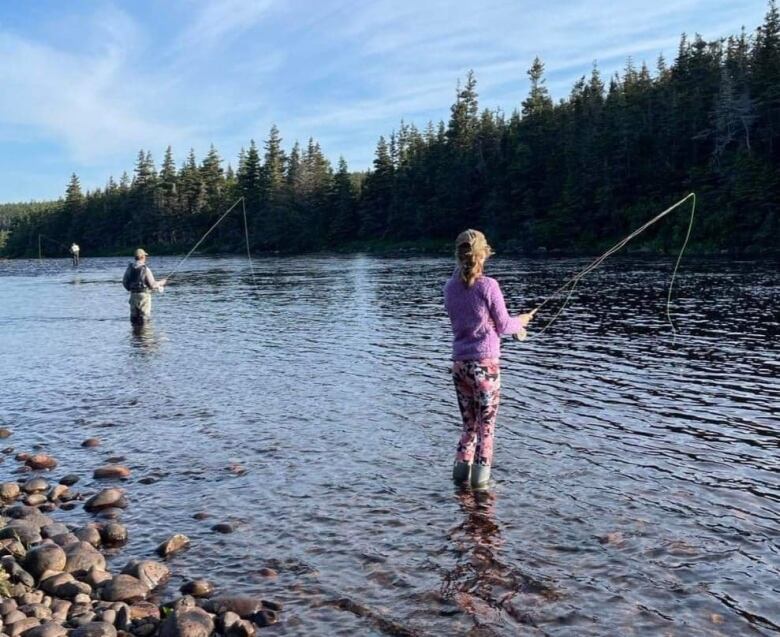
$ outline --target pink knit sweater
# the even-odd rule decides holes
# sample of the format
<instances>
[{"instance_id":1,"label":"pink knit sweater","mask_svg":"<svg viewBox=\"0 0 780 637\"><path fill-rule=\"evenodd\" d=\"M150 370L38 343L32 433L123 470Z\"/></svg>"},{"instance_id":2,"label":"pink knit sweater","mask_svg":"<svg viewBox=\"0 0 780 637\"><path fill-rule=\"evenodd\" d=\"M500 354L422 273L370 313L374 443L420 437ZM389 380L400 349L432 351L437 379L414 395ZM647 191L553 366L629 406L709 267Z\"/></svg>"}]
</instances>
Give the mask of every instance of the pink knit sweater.
<instances>
[{"instance_id":1,"label":"pink knit sweater","mask_svg":"<svg viewBox=\"0 0 780 637\"><path fill-rule=\"evenodd\" d=\"M483 275L468 289L461 279L457 268L444 287L444 302L453 328L453 360L470 360L497 359L500 355L500 336L519 332L522 328L518 319L510 316L507 311L503 295L497 282L493 279Z\"/></svg>"}]
</instances>

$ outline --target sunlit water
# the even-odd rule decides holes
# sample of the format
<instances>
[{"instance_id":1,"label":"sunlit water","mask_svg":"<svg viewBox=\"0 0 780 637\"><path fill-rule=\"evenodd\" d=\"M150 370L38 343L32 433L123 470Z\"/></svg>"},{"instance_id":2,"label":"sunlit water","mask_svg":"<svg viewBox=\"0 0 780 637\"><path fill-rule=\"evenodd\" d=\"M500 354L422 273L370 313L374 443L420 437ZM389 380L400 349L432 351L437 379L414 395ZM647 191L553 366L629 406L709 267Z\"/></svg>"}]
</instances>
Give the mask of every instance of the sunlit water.
<instances>
[{"instance_id":1,"label":"sunlit water","mask_svg":"<svg viewBox=\"0 0 780 637\"><path fill-rule=\"evenodd\" d=\"M263 634L298 635L728 635L780 633L780 403L777 270L773 264L684 261L673 307L679 335L675 341L664 316L669 261L614 261L588 278L555 326L535 340L504 343L503 382L493 486L487 494L459 493L448 479L460 422L448 372L449 331L440 291L453 266L446 258L381 259L358 256L259 259L254 282L245 259L192 259L154 302L154 323L140 334L132 332L121 277L126 260L85 258L77 271L66 260L0 262L0 419L15 432L7 442L24 451L41 444L61 461L53 477L72 471L82 475L81 491L95 490L90 472L110 455L123 454L134 475L124 484L131 504L123 517L132 539L111 561L146 555L172 531L190 535L193 547L172 559L171 596L185 577L207 576L224 592L256 594L285 602L283 621ZM515 311L532 307L585 262L496 259L489 265ZM235 534L217 535L210 527L221 520L237 523ZM17 463L9 456L0 467L0 479L14 479ZM157 258L150 265L162 277L175 261ZM79 443L97 435L103 446L85 451ZM258 574L266 566L279 571L275 580ZM247 468L242 476L227 469L234 462ZM192 518L199 510L212 513L204 522ZM64 519L84 520L79 509Z\"/></svg>"}]
</instances>

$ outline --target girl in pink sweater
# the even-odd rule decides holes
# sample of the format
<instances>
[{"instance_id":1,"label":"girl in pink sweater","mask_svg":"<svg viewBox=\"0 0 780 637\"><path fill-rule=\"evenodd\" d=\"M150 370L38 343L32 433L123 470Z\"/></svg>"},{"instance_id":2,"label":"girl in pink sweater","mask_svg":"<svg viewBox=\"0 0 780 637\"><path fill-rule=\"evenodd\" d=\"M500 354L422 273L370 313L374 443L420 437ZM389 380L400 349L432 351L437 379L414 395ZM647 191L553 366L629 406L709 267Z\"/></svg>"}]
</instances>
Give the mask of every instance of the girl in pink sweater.
<instances>
[{"instance_id":1,"label":"girl in pink sweater","mask_svg":"<svg viewBox=\"0 0 780 637\"><path fill-rule=\"evenodd\" d=\"M483 274L484 262L493 253L483 233L471 229L463 232L456 238L456 254L458 266L444 288L445 306L453 328L453 364L452 373L463 423L463 430L458 446L452 478L458 483L471 483L472 488L484 488L488 484L493 453L493 439L500 394L500 336L515 334L524 335L526 326L532 317L531 313L512 317L508 314L500 287L495 280Z\"/></svg>"}]
</instances>

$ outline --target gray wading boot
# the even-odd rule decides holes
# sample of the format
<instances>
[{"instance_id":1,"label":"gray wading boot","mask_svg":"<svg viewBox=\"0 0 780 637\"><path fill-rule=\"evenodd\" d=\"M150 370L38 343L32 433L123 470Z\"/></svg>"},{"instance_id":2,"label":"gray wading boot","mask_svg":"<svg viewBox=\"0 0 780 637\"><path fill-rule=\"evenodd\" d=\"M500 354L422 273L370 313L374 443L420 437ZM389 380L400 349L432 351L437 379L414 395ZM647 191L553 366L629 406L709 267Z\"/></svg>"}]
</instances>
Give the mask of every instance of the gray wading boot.
<instances>
[{"instance_id":1,"label":"gray wading boot","mask_svg":"<svg viewBox=\"0 0 780 637\"><path fill-rule=\"evenodd\" d=\"M456 461L453 467L453 481L458 484L466 484L469 482L472 464Z\"/></svg>"},{"instance_id":2,"label":"gray wading boot","mask_svg":"<svg viewBox=\"0 0 780 637\"><path fill-rule=\"evenodd\" d=\"M470 482L473 489L484 489L488 487L490 476L490 472L491 468L490 465L474 464L472 467Z\"/></svg>"}]
</instances>

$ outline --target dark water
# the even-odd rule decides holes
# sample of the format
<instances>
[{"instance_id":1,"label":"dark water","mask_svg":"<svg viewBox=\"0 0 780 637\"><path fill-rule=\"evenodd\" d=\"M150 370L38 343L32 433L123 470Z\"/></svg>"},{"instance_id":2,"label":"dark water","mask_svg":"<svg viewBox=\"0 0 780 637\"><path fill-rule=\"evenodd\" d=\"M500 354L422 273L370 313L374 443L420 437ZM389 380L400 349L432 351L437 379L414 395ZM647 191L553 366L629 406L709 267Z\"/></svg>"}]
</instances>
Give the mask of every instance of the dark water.
<instances>
[{"instance_id":1,"label":"dark water","mask_svg":"<svg viewBox=\"0 0 780 637\"><path fill-rule=\"evenodd\" d=\"M242 259L193 259L155 304L153 325L140 335L132 333L121 277L125 260L84 260L77 272L65 261L0 262L0 418L13 429L17 450L42 444L61 460L54 476L73 471L83 474L82 490L92 487L91 470L113 454L125 455L134 477L128 482L130 543L114 561L147 554L172 531L189 534L194 546L171 561L177 577L210 576L224 591L254 593L286 602L284 621L263 634L298 635L767 635L780 633L780 381L778 303L780 279L773 264L685 261L674 307L681 336L674 341L664 320L665 288L671 268L667 261L615 261L589 278L557 325L538 339L504 345L503 400L499 415L494 487L486 494L458 493L448 480L459 423L448 371L448 327L439 292L452 267L446 259L320 258L259 260L255 287ZM495 259L491 266L514 309L528 309L583 263ZM232 535L215 535L209 526L225 519L238 524ZM16 463L9 457L0 467L0 478L9 479ZM151 266L162 276L174 262L155 258ZM83 451L81 440L99 436L104 446ZM275 580L258 575L265 566L279 571ZM227 470L233 462L247 468L242 476ZM209 510L213 518L199 522L191 516Z\"/></svg>"}]
</instances>

